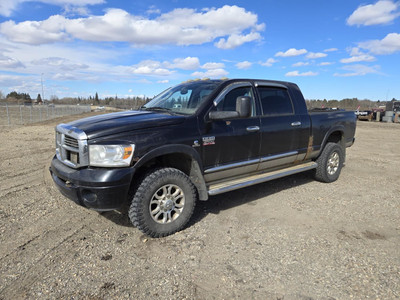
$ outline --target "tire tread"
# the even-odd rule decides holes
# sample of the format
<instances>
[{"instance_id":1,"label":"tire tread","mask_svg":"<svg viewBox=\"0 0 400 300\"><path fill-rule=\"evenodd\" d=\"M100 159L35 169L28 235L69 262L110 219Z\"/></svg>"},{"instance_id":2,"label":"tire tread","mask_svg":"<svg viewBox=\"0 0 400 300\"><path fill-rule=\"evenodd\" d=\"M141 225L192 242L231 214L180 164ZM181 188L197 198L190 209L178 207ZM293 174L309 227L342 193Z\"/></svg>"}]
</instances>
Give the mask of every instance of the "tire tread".
<instances>
[{"instance_id":1,"label":"tire tread","mask_svg":"<svg viewBox=\"0 0 400 300\"><path fill-rule=\"evenodd\" d=\"M329 183L337 180L340 174L343 165L344 157L344 151L340 145L341 144L329 142L325 146L322 152L316 161L318 165L316 169L315 168L315 172L314 176L316 180L323 182ZM338 152L340 161L338 169L334 175L329 175L327 172L326 167L327 161L330 155L333 151L337 151Z\"/></svg>"},{"instance_id":2,"label":"tire tread","mask_svg":"<svg viewBox=\"0 0 400 300\"><path fill-rule=\"evenodd\" d=\"M187 175L178 169L172 168L161 168L159 169L153 169L146 174L138 185L136 191L132 190L130 194L132 201L128 214L132 224L140 230L146 235L156 238L170 235L184 228L194 212L195 202L197 196L195 187L194 186ZM191 209L186 217L187 220L180 225L168 231L163 232L159 232L151 228L146 224L146 220L142 211L148 208L142 207L146 194L154 183L155 182L163 178L167 178L170 176L174 177L183 183L187 184L190 188L190 195L186 195L185 197L193 197L194 204L191 206L189 205L187 209Z\"/></svg>"}]
</instances>

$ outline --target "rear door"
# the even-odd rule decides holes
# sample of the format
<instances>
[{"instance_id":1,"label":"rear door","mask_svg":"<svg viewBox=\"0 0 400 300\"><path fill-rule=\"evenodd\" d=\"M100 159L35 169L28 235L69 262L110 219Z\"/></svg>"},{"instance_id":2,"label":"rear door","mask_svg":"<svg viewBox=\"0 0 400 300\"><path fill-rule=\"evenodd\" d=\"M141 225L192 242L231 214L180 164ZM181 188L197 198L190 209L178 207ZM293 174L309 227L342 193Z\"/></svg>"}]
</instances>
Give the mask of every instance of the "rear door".
<instances>
[{"instance_id":1,"label":"rear door","mask_svg":"<svg viewBox=\"0 0 400 300\"><path fill-rule=\"evenodd\" d=\"M262 109L262 114L260 119L261 125L261 130L260 169L268 169L280 166L287 165L294 163L298 156L301 145L300 144L303 139L304 134L308 135L308 127L306 130L302 124L301 116L296 115L294 106L288 90L286 86L279 84L267 85L257 84L256 90Z\"/></svg>"}]
</instances>

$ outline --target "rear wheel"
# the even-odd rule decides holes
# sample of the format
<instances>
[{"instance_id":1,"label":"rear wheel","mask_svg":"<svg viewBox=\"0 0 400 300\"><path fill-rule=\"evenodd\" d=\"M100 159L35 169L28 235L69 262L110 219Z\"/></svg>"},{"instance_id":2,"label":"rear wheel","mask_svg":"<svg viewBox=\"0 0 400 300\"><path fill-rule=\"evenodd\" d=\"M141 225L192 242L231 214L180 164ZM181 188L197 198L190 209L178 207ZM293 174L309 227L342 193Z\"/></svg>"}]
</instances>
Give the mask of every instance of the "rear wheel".
<instances>
[{"instance_id":1,"label":"rear wheel","mask_svg":"<svg viewBox=\"0 0 400 300\"><path fill-rule=\"evenodd\" d=\"M145 234L154 237L160 237L172 234L180 230L186 225L193 213L197 196L195 188L187 175L179 170L172 168L164 168L155 170L147 174L139 185L133 197L129 212L129 216L132 223Z\"/></svg>"},{"instance_id":2,"label":"rear wheel","mask_svg":"<svg viewBox=\"0 0 400 300\"><path fill-rule=\"evenodd\" d=\"M322 152L316 161L319 164L315 171L315 178L320 181L329 183L337 180L340 174L341 170L343 166L344 158L344 150L339 144L335 143L327 143Z\"/></svg>"}]
</instances>

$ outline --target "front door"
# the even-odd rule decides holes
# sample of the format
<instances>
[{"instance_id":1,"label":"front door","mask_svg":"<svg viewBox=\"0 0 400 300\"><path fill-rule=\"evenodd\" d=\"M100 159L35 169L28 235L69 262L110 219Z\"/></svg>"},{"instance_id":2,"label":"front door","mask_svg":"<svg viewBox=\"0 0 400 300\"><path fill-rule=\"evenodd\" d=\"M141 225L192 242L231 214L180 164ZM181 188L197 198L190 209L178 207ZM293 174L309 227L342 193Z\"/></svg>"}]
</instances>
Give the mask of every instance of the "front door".
<instances>
[{"instance_id":1,"label":"front door","mask_svg":"<svg viewBox=\"0 0 400 300\"><path fill-rule=\"evenodd\" d=\"M261 136L260 131L260 119L256 114L254 91L250 83L243 82L236 83L226 88L216 99L217 105L213 107L213 110L220 111L236 111L236 99L240 96L250 96L252 103L252 112L250 116L246 118L233 118L221 120L211 120L206 123L202 136L203 158L206 182L215 181L224 178L232 177L246 173L250 173L257 170L259 160L260 140Z\"/></svg>"}]
</instances>

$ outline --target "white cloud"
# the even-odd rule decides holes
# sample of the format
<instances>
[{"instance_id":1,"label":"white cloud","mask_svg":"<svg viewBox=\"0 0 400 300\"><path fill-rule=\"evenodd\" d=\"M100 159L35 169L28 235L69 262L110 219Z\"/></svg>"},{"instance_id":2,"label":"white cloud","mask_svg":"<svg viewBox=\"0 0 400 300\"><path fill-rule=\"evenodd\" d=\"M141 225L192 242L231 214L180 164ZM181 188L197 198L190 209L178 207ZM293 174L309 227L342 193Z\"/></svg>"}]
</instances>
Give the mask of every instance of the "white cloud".
<instances>
[{"instance_id":1,"label":"white cloud","mask_svg":"<svg viewBox=\"0 0 400 300\"><path fill-rule=\"evenodd\" d=\"M227 76L229 74L226 70L222 69L211 69L204 72L195 72L191 74L191 76L199 78L206 78L204 77L211 78L219 78Z\"/></svg>"},{"instance_id":2,"label":"white cloud","mask_svg":"<svg viewBox=\"0 0 400 300\"><path fill-rule=\"evenodd\" d=\"M234 34L230 35L227 40L224 38L222 38L217 42L215 44L216 47L222 49L232 49L237 47L245 43L261 39L261 35L257 32L253 32L246 35L242 35Z\"/></svg>"},{"instance_id":3,"label":"white cloud","mask_svg":"<svg viewBox=\"0 0 400 300\"><path fill-rule=\"evenodd\" d=\"M155 7L157 6L152 5L152 7L151 5L147 11L147 14L160 14L161 12L161 10L157 8Z\"/></svg>"},{"instance_id":4,"label":"white cloud","mask_svg":"<svg viewBox=\"0 0 400 300\"><path fill-rule=\"evenodd\" d=\"M351 65L342 67L343 70L350 71L346 73L335 73L334 76L341 77L342 77L363 76L369 74L379 74L380 72L379 73L380 66L376 65L371 67L359 64L355 64L357 65Z\"/></svg>"},{"instance_id":5,"label":"white cloud","mask_svg":"<svg viewBox=\"0 0 400 300\"><path fill-rule=\"evenodd\" d=\"M321 63L317 65L321 66L326 66L334 64L333 62L321 62Z\"/></svg>"},{"instance_id":6,"label":"white cloud","mask_svg":"<svg viewBox=\"0 0 400 300\"><path fill-rule=\"evenodd\" d=\"M380 0L374 4L364 5L359 6L352 14L347 20L347 25L363 25L365 26L381 24L386 24L391 22L400 15L397 9L399 8L400 4L399 2L394 2L390 0Z\"/></svg>"},{"instance_id":7,"label":"white cloud","mask_svg":"<svg viewBox=\"0 0 400 300\"><path fill-rule=\"evenodd\" d=\"M187 57L185 58L177 58L173 60L173 63L169 63L169 62L164 63L165 67L169 68L170 69L176 68L186 70L193 70L199 68L200 64L199 59L196 57Z\"/></svg>"},{"instance_id":8,"label":"white cloud","mask_svg":"<svg viewBox=\"0 0 400 300\"><path fill-rule=\"evenodd\" d=\"M297 63L296 63L292 65L293 67L308 66L309 64L309 62L299 62Z\"/></svg>"},{"instance_id":9,"label":"white cloud","mask_svg":"<svg viewBox=\"0 0 400 300\"><path fill-rule=\"evenodd\" d=\"M20 85L22 81L23 81L26 79L31 79L24 76L16 75L12 75L0 74L0 85L12 87L13 86Z\"/></svg>"},{"instance_id":10,"label":"white cloud","mask_svg":"<svg viewBox=\"0 0 400 300\"><path fill-rule=\"evenodd\" d=\"M328 55L325 53L320 53L322 52L317 53L311 52L307 54L306 58L311 59L316 59L325 57Z\"/></svg>"},{"instance_id":11,"label":"white cloud","mask_svg":"<svg viewBox=\"0 0 400 300\"><path fill-rule=\"evenodd\" d=\"M0 68L4 68L8 69L25 68L25 66L23 63L16 59L2 55L1 53L0 55Z\"/></svg>"},{"instance_id":12,"label":"white cloud","mask_svg":"<svg viewBox=\"0 0 400 300\"><path fill-rule=\"evenodd\" d=\"M300 73L300 72L296 70L297 71L292 71L285 74L285 76L290 77L300 77L313 76L317 76L318 74L317 72L307 71L309 72Z\"/></svg>"},{"instance_id":13,"label":"white cloud","mask_svg":"<svg viewBox=\"0 0 400 300\"><path fill-rule=\"evenodd\" d=\"M57 42L75 38L81 40L98 42L113 41L128 42L137 46L173 44L178 45L190 45L207 43L220 38L215 44L216 47L224 49L232 49L245 43L261 39L260 31L264 29L264 24L257 24L257 15L235 5L231 6L226 5L220 8L212 8L199 12L193 9L175 9L171 12L160 15L153 19L133 15L121 9L108 9L104 15L75 18L67 18L60 15L55 15L43 21L26 21L18 23L11 21L0 23L0 32L11 41L35 45ZM251 31L246 35L244 31Z\"/></svg>"},{"instance_id":14,"label":"white cloud","mask_svg":"<svg viewBox=\"0 0 400 300\"><path fill-rule=\"evenodd\" d=\"M52 78L53 80L66 81L77 80L81 80L80 76L77 76L77 74L69 73L56 73Z\"/></svg>"},{"instance_id":15,"label":"white cloud","mask_svg":"<svg viewBox=\"0 0 400 300\"><path fill-rule=\"evenodd\" d=\"M279 52L275 54L275 56L280 57L290 57L302 55L307 53L308 51L305 49L299 49L291 48L285 52Z\"/></svg>"},{"instance_id":16,"label":"white cloud","mask_svg":"<svg viewBox=\"0 0 400 300\"><path fill-rule=\"evenodd\" d=\"M357 47L351 47L353 48L348 48L347 51L351 53L349 54L352 56L358 56L366 54L364 53Z\"/></svg>"},{"instance_id":17,"label":"white cloud","mask_svg":"<svg viewBox=\"0 0 400 300\"><path fill-rule=\"evenodd\" d=\"M174 59L172 63L167 61L162 62L153 60L144 60L135 65L129 66L120 66L114 69L117 74L127 72L131 74L143 75L150 76L166 76L176 72L177 71L173 69L192 70L199 68L202 68L208 70L205 72L196 72L192 73L192 76L199 77L222 77L228 74L223 68L225 64L219 63L207 63L200 67L199 59L196 57L188 57L184 59L180 58Z\"/></svg>"},{"instance_id":18,"label":"white cloud","mask_svg":"<svg viewBox=\"0 0 400 300\"><path fill-rule=\"evenodd\" d=\"M324 52L333 52L338 51L338 48L327 48L329 49L325 49Z\"/></svg>"},{"instance_id":19,"label":"white cloud","mask_svg":"<svg viewBox=\"0 0 400 300\"><path fill-rule=\"evenodd\" d=\"M238 63L237 62L236 67L239 69L247 69L251 67L252 65L252 63L248 61L243 61Z\"/></svg>"},{"instance_id":20,"label":"white cloud","mask_svg":"<svg viewBox=\"0 0 400 300\"><path fill-rule=\"evenodd\" d=\"M360 50L358 47L354 47L348 50L350 53L350 58L341 59L340 62L343 63L366 62L376 61L375 57L365 53L361 51Z\"/></svg>"},{"instance_id":21,"label":"white cloud","mask_svg":"<svg viewBox=\"0 0 400 300\"><path fill-rule=\"evenodd\" d=\"M37 93L40 93L41 88L40 81L40 77L35 76L17 75L10 75L0 74L0 86L5 88L2 90L6 93L13 91L19 92L30 93L31 95L36 97Z\"/></svg>"},{"instance_id":22,"label":"white cloud","mask_svg":"<svg viewBox=\"0 0 400 300\"><path fill-rule=\"evenodd\" d=\"M91 5L100 4L106 2L103 0L37 0L34 2L39 2L53 5L57 5L62 7L71 8L71 6L78 8L81 8L87 5ZM32 0L1 0L0 5L0 15L2 15L8 17L17 9L19 5L25 2L32 2Z\"/></svg>"},{"instance_id":23,"label":"white cloud","mask_svg":"<svg viewBox=\"0 0 400 300\"><path fill-rule=\"evenodd\" d=\"M64 15L72 16L77 15L84 16L88 16L90 13L87 7L81 7L69 6L69 5L64 8Z\"/></svg>"},{"instance_id":24,"label":"white cloud","mask_svg":"<svg viewBox=\"0 0 400 300\"><path fill-rule=\"evenodd\" d=\"M391 33L381 40L372 40L364 42L359 43L358 46L361 48L369 50L372 53L378 55L392 54L396 52L400 51L400 34L398 33Z\"/></svg>"},{"instance_id":25,"label":"white cloud","mask_svg":"<svg viewBox=\"0 0 400 300\"><path fill-rule=\"evenodd\" d=\"M65 19L64 17L59 15L51 16L51 17L44 21L27 21L16 24L14 21L7 21L0 24L0 32L10 40L16 42L29 44L36 45L55 42L65 40L67 37L64 31Z\"/></svg>"},{"instance_id":26,"label":"white cloud","mask_svg":"<svg viewBox=\"0 0 400 300\"><path fill-rule=\"evenodd\" d=\"M171 75L173 72L163 67L161 63L157 61L149 60L144 60L137 64L130 67L128 67L129 71L133 74L146 75L157 75L162 76Z\"/></svg>"},{"instance_id":27,"label":"white cloud","mask_svg":"<svg viewBox=\"0 0 400 300\"><path fill-rule=\"evenodd\" d=\"M156 82L159 83L164 84L169 83L169 80L160 80Z\"/></svg>"},{"instance_id":28,"label":"white cloud","mask_svg":"<svg viewBox=\"0 0 400 300\"><path fill-rule=\"evenodd\" d=\"M38 45L34 47L27 44L17 44L7 41L5 37L0 34L0 53L8 53L7 55L19 60L27 66L29 62L55 56L77 62L88 64L92 67L93 65L102 62L115 61L115 58L121 56L130 55L132 52L132 48L128 45L119 48L111 47L100 47L94 44L74 43L69 44L65 43L49 44Z\"/></svg>"},{"instance_id":29,"label":"white cloud","mask_svg":"<svg viewBox=\"0 0 400 300\"><path fill-rule=\"evenodd\" d=\"M349 58L341 59L340 62L342 63L346 63L363 62L371 62L377 60L373 56L366 54L363 55L355 56Z\"/></svg>"},{"instance_id":30,"label":"white cloud","mask_svg":"<svg viewBox=\"0 0 400 300\"><path fill-rule=\"evenodd\" d=\"M278 62L279 61L272 58L268 58L270 59L266 59L268 60L262 63L260 63L262 66L271 67L273 64Z\"/></svg>"},{"instance_id":31,"label":"white cloud","mask_svg":"<svg viewBox=\"0 0 400 300\"><path fill-rule=\"evenodd\" d=\"M48 57L43 59L33 60L31 63L35 65L48 66L53 68L57 68L59 70L70 71L80 69L86 69L90 67L86 64L80 63L76 63L72 62L67 59L58 57Z\"/></svg>"},{"instance_id":32,"label":"white cloud","mask_svg":"<svg viewBox=\"0 0 400 300\"><path fill-rule=\"evenodd\" d=\"M210 70L211 69L221 69L225 67L226 66L222 63L208 62L201 66L201 68Z\"/></svg>"}]
</instances>

